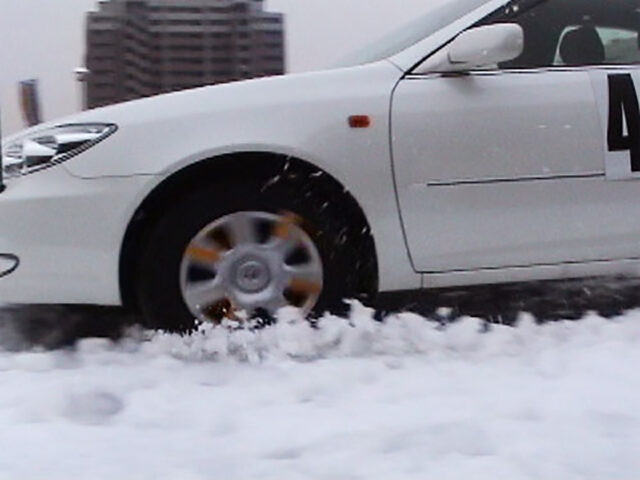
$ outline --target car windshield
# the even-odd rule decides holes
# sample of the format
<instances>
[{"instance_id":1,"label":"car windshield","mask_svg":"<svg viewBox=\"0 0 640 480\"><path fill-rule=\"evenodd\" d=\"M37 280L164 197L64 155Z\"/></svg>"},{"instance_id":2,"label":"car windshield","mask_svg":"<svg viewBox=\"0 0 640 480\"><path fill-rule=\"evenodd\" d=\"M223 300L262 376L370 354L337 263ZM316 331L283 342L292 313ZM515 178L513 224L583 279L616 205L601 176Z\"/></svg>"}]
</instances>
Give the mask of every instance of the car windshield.
<instances>
[{"instance_id":1,"label":"car windshield","mask_svg":"<svg viewBox=\"0 0 640 480\"><path fill-rule=\"evenodd\" d=\"M464 16L487 2L489 0L445 0L446 3L431 9L425 14L399 29L395 30L373 43L338 62L334 67L346 67L360 65L377 61L387 58L399 53Z\"/></svg>"}]
</instances>

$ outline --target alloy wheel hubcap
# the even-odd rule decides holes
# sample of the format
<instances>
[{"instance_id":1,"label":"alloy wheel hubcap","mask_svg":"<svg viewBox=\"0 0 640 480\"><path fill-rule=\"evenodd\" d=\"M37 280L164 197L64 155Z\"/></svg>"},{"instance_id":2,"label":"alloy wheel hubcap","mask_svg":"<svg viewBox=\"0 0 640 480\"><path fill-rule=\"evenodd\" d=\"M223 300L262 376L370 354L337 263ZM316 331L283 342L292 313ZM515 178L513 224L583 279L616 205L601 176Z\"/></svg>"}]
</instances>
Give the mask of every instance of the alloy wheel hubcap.
<instances>
[{"instance_id":1,"label":"alloy wheel hubcap","mask_svg":"<svg viewBox=\"0 0 640 480\"><path fill-rule=\"evenodd\" d=\"M268 264L258 259L250 259L242 259L234 269L233 279L237 288L247 293L256 293L266 289L271 280L271 275Z\"/></svg>"},{"instance_id":2,"label":"alloy wheel hubcap","mask_svg":"<svg viewBox=\"0 0 640 480\"><path fill-rule=\"evenodd\" d=\"M180 270L180 285L184 302L194 316L203 321L219 323L224 319L241 320L264 314L274 317L278 310L287 306L297 307L305 314L309 313L316 304L323 288L323 268L321 259L315 244L301 226L301 220L293 214L274 214L262 212L238 212L219 219L207 226L192 239L184 253Z\"/></svg>"}]
</instances>

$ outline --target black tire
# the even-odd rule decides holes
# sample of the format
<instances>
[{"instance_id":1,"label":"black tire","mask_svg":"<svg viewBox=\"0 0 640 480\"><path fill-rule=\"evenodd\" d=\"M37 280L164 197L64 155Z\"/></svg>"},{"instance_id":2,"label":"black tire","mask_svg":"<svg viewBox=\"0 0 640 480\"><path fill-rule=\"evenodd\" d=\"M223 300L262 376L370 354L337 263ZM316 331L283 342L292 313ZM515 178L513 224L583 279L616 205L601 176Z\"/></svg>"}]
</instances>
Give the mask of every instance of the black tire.
<instances>
[{"instance_id":1,"label":"black tire","mask_svg":"<svg viewBox=\"0 0 640 480\"><path fill-rule=\"evenodd\" d=\"M263 181L250 179L217 184L197 191L183 199L164 215L151 231L138 268L137 292L146 327L174 332L189 332L197 325L183 299L180 287L180 266L186 246L203 228L220 218L240 211L258 211L277 214L289 211L303 220L301 225L318 249L323 265L323 289L313 313L318 316L328 311L339 314L344 312L344 299L356 298L365 301L372 298L377 288L377 264L369 230L353 232L354 224L350 209L319 191L308 195L292 184L281 182L271 186Z\"/></svg>"}]
</instances>

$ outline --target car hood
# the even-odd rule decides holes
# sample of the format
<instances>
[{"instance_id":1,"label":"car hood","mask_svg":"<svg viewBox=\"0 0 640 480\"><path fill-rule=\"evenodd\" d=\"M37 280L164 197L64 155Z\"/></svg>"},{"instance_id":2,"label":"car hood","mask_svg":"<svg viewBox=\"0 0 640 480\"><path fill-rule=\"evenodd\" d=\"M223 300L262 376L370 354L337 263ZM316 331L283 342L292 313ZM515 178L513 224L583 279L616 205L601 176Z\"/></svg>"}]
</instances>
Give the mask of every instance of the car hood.
<instances>
[{"instance_id":1,"label":"car hood","mask_svg":"<svg viewBox=\"0 0 640 480\"><path fill-rule=\"evenodd\" d=\"M383 134L388 115L390 94L403 73L390 62L383 61L373 64L349 68L244 81L166 94L88 111L37 127L33 131L57 125L75 123L110 123L118 125L118 132L105 141L65 163L65 167L74 175L91 178L114 175L167 174L189 163L222 154L243 151L265 151L290 155L317 157L320 151L319 139L335 139L344 132L347 117L354 114L373 113L381 120L377 126Z\"/></svg>"},{"instance_id":2,"label":"car hood","mask_svg":"<svg viewBox=\"0 0 640 480\"><path fill-rule=\"evenodd\" d=\"M399 78L402 73L391 62L383 61L375 64L330 70L261 78L203 87L145 98L87 111L64 119L55 123L96 122L114 123L123 126L136 122L152 122L158 118L172 116L182 118L189 118L200 114L209 115L226 111L253 111L260 110L264 107L275 107L285 104L304 104L308 101L314 101L319 97L342 97L360 89L369 72L374 72L381 69L392 72Z\"/></svg>"}]
</instances>

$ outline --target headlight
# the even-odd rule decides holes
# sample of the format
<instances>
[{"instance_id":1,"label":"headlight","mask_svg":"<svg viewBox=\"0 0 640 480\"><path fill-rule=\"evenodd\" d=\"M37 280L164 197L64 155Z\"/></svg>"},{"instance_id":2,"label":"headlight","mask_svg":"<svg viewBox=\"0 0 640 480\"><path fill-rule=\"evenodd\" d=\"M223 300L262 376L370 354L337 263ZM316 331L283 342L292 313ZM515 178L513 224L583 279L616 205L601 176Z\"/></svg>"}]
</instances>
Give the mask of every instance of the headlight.
<instances>
[{"instance_id":1,"label":"headlight","mask_svg":"<svg viewBox=\"0 0 640 480\"><path fill-rule=\"evenodd\" d=\"M80 124L61 126L35 132L13 140L4 145L2 154L4 178L10 178L25 175L63 162L90 148L110 135L118 128L114 125L108 124Z\"/></svg>"}]
</instances>

